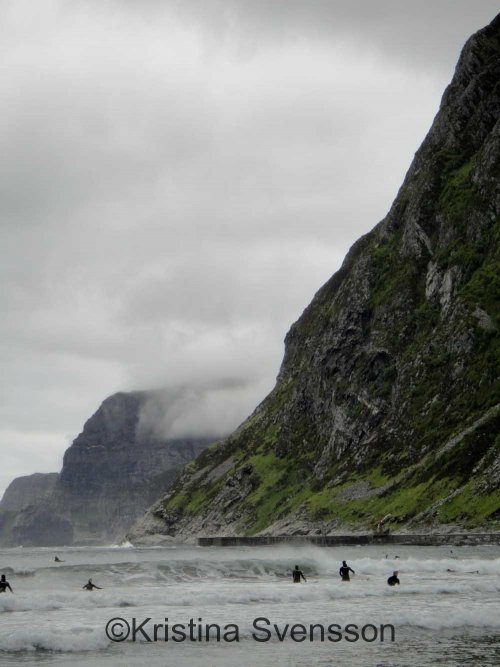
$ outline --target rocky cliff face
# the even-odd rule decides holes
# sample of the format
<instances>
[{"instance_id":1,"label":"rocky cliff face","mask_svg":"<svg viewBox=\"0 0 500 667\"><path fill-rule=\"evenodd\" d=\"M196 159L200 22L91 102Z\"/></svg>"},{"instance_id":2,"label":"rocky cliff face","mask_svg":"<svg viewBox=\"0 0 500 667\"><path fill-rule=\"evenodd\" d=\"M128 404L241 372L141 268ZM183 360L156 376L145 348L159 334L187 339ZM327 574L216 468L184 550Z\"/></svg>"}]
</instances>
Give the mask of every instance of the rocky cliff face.
<instances>
[{"instance_id":1,"label":"rocky cliff face","mask_svg":"<svg viewBox=\"0 0 500 667\"><path fill-rule=\"evenodd\" d=\"M170 486L182 466L200 454L213 440L209 438L160 439L141 425L140 419L143 408L156 396L154 392L118 393L106 399L65 453L62 470L49 495L26 507L13 518L4 519L3 542L10 544L37 545L56 545L76 543L100 543L121 539L137 517Z\"/></svg>"},{"instance_id":2,"label":"rocky cliff face","mask_svg":"<svg viewBox=\"0 0 500 667\"><path fill-rule=\"evenodd\" d=\"M0 510L16 512L28 505L36 502L51 492L58 478L58 473L35 473L35 474L20 477L13 480L6 490L0 502Z\"/></svg>"},{"instance_id":3,"label":"rocky cliff face","mask_svg":"<svg viewBox=\"0 0 500 667\"><path fill-rule=\"evenodd\" d=\"M132 531L131 540L152 533L177 535L329 531L349 527L373 527L383 515L398 528L432 523L498 527L500 518L499 361L500 115L500 21L500 16L472 37L465 46L432 128L415 157L387 217L351 248L340 270L326 283L287 334L285 355L274 390L233 435L204 452Z\"/></svg>"}]
</instances>

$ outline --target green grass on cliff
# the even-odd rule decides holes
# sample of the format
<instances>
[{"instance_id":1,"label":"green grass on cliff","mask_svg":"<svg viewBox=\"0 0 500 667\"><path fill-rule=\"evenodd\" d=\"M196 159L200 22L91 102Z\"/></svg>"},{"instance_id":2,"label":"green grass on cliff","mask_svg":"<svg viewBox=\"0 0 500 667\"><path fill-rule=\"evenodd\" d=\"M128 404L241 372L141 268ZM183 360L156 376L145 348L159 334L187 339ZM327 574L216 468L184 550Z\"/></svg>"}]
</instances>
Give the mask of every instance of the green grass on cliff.
<instances>
[{"instance_id":1,"label":"green grass on cliff","mask_svg":"<svg viewBox=\"0 0 500 667\"><path fill-rule=\"evenodd\" d=\"M177 493L164 504L165 509L174 510L180 510L187 514L195 515L207 506L220 490L220 484L196 488L182 493Z\"/></svg>"},{"instance_id":2,"label":"green grass on cliff","mask_svg":"<svg viewBox=\"0 0 500 667\"><path fill-rule=\"evenodd\" d=\"M252 466L255 489L245 499L243 507L252 515L252 524L249 533L253 534L261 530L272 521L274 517L288 513L301 503L301 483L298 472L287 458L278 458L273 451L266 453L259 453L249 458L248 463Z\"/></svg>"},{"instance_id":3,"label":"green grass on cliff","mask_svg":"<svg viewBox=\"0 0 500 667\"><path fill-rule=\"evenodd\" d=\"M463 231L466 211L475 203L477 196L476 190L471 179L472 161L469 160L458 168L449 173L443 170L443 186L440 197L438 201L438 207L441 211L445 211L448 220L448 224L453 225L457 229Z\"/></svg>"},{"instance_id":4,"label":"green grass on cliff","mask_svg":"<svg viewBox=\"0 0 500 667\"><path fill-rule=\"evenodd\" d=\"M494 521L500 521L500 493L496 490L485 495L478 489L474 483L469 483L461 492L442 504L437 511L436 518L440 523L457 523L467 528L472 527Z\"/></svg>"},{"instance_id":5,"label":"green grass on cliff","mask_svg":"<svg viewBox=\"0 0 500 667\"><path fill-rule=\"evenodd\" d=\"M393 517L393 526L402 525L460 487L470 471L471 460L476 460L489 451L493 453L491 437L495 432L495 420L466 437L446 455L437 460L430 454L427 464L419 464L413 473L403 473L391 478L378 467L365 474L353 474L345 483L316 490L309 480L302 480L298 471L290 460L277 458L272 452L255 455L248 460L254 470L256 489L244 500L244 506L250 513L251 521L246 520L241 525L241 531L250 534L255 534L277 519L291 514L299 510L302 517L312 522L336 520L340 525L373 527L382 516L390 513ZM454 520L461 521L469 527L496 519L500 505L500 494L496 492L476 496L473 502L466 502L473 492L467 489L443 505L434 515L434 519L442 521ZM372 491L378 489L380 493L357 499L344 499L344 492L360 481L364 481Z\"/></svg>"},{"instance_id":6,"label":"green grass on cliff","mask_svg":"<svg viewBox=\"0 0 500 667\"><path fill-rule=\"evenodd\" d=\"M339 523L348 526L362 525L373 528L378 518L391 514L393 518L392 526L402 525L450 494L455 490L454 483L448 479L439 479L421 483L415 486L404 487L386 495L364 499L348 501L343 503L332 501L322 519L337 519ZM474 527L500 518L500 495L498 491L480 495L474 492L474 486L470 485L461 493L439 507L430 517L429 522L451 523L456 522L468 527Z\"/></svg>"}]
</instances>

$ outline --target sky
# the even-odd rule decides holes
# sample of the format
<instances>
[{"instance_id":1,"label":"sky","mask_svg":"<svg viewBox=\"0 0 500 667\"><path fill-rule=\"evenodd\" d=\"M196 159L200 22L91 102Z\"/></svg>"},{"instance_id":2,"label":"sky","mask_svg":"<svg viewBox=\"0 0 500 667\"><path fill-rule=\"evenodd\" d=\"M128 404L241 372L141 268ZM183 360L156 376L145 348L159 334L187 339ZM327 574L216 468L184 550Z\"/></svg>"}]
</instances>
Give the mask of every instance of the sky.
<instances>
[{"instance_id":1,"label":"sky","mask_svg":"<svg viewBox=\"0 0 500 667\"><path fill-rule=\"evenodd\" d=\"M408 3L393 0L125 0L0 0L0 452L0 493L16 475L60 470L64 451L107 395L120 391L167 388L166 412L154 410L159 436L222 435L236 427L272 389L283 354L284 335L322 285L339 266L350 245L386 215L413 156L429 128L466 38L492 20L499 6L492 0L444 0Z\"/></svg>"}]
</instances>

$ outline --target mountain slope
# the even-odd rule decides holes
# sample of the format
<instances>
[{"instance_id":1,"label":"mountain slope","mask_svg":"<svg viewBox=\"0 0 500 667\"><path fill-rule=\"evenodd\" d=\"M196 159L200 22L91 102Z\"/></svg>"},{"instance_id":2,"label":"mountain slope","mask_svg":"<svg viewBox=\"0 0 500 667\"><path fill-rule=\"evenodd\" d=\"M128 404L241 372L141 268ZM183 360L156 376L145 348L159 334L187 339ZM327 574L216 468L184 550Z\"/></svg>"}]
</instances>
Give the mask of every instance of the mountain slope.
<instances>
[{"instance_id":1,"label":"mountain slope","mask_svg":"<svg viewBox=\"0 0 500 667\"><path fill-rule=\"evenodd\" d=\"M173 488L132 531L132 539L152 532L183 535L332 530L342 527L373 527L387 513L396 527L435 523L500 527L499 353L500 119L500 15L491 24L471 37L465 46L430 131L417 153L387 217L351 248L340 270L323 286L286 336L284 358L274 390L232 436L206 451L190 465Z\"/></svg>"}]
</instances>

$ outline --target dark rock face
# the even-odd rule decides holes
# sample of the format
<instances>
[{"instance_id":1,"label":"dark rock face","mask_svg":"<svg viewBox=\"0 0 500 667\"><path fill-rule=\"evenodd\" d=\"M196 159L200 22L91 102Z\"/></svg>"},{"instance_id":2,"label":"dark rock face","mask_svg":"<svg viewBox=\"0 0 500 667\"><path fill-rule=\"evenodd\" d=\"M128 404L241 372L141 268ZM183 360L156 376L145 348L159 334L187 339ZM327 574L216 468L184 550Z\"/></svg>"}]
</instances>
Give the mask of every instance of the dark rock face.
<instances>
[{"instance_id":1,"label":"dark rock face","mask_svg":"<svg viewBox=\"0 0 500 667\"><path fill-rule=\"evenodd\" d=\"M218 446L202 454L165 497L135 527L131 536L152 532L174 535L310 531L352 526L374 527L384 515L397 527L428 523L500 526L499 364L500 114L500 16L468 40L428 136L419 149L387 217L351 248L340 270L321 288L286 337L285 355L274 390L238 430Z\"/></svg>"},{"instance_id":2,"label":"dark rock face","mask_svg":"<svg viewBox=\"0 0 500 667\"><path fill-rule=\"evenodd\" d=\"M18 516L15 523L12 528L12 534L11 538L12 544L16 544L30 546L38 546L71 545L73 542L73 527L70 520L54 512L50 506L46 508L32 505L24 509Z\"/></svg>"},{"instance_id":3,"label":"dark rock face","mask_svg":"<svg viewBox=\"0 0 500 667\"><path fill-rule=\"evenodd\" d=\"M44 497L52 491L59 476L58 473L35 473L31 475L20 477L13 480L6 490L0 502L0 510L16 512Z\"/></svg>"},{"instance_id":4,"label":"dark rock face","mask_svg":"<svg viewBox=\"0 0 500 667\"><path fill-rule=\"evenodd\" d=\"M11 544L44 546L77 543L104 543L121 539L132 524L174 481L181 467L202 452L214 439L207 438L160 439L140 426L141 411L146 404L155 397L155 392L117 393L106 399L97 411L86 423L82 432L64 454L62 470L49 495L38 499L9 520L9 537L4 530L3 540Z\"/></svg>"}]
</instances>

